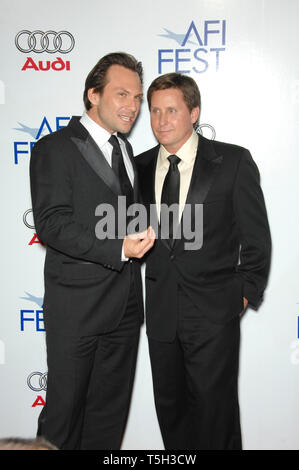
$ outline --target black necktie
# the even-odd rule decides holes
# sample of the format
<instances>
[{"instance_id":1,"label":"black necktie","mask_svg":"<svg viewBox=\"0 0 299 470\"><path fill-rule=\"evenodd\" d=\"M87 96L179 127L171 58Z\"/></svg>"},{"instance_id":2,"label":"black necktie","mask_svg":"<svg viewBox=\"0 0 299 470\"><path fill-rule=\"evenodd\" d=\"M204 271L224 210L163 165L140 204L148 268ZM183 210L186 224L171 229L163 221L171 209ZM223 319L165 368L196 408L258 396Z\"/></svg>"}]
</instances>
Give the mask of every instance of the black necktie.
<instances>
[{"instance_id":1,"label":"black necktie","mask_svg":"<svg viewBox=\"0 0 299 470\"><path fill-rule=\"evenodd\" d=\"M118 177L121 189L122 195L126 196L126 203L127 207L134 203L134 198L133 189L130 181L124 164L122 152L117 138L114 134L109 139L109 143L113 146L112 155L112 168L115 172Z\"/></svg>"},{"instance_id":2,"label":"black necktie","mask_svg":"<svg viewBox=\"0 0 299 470\"><path fill-rule=\"evenodd\" d=\"M166 204L168 207L173 204L179 204L180 180L180 174L178 168L178 163L180 162L180 158L175 155L169 155L168 159L170 163L167 175L166 175L163 186L161 200L161 204ZM171 245L173 245L173 237L175 229L178 225L178 220L174 221L171 213L169 213L169 238L171 241ZM178 218L178 212L177 215Z\"/></svg>"}]
</instances>

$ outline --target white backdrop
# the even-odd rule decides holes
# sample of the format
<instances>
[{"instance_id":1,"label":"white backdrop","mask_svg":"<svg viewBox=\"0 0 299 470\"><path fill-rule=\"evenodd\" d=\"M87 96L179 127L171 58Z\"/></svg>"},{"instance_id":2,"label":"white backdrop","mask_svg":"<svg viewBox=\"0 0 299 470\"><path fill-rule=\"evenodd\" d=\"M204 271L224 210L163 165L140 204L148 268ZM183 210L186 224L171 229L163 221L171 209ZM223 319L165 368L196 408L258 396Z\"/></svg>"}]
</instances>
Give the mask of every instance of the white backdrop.
<instances>
[{"instance_id":1,"label":"white backdrop","mask_svg":"<svg viewBox=\"0 0 299 470\"><path fill-rule=\"evenodd\" d=\"M190 75L197 80L202 96L201 123L207 123L215 129L217 140L238 144L249 148L259 168L267 206L273 241L273 254L271 274L264 302L258 312L249 310L242 321L240 380L240 399L244 449L299 449L298 394L299 342L298 335L299 301L297 272L298 250L298 223L296 206L299 194L297 182L299 173L297 130L299 122L299 35L297 25L299 5L296 0L171 0L156 1L134 0L106 2L99 1L55 0L45 4L37 0L2 0L0 8L1 64L0 72L1 180L0 192L2 220L1 239L2 253L1 262L0 397L0 437L12 436L31 437L35 435L37 418L43 406L46 363L42 314L44 249L36 238L32 219L29 180L30 147L39 137L67 124L70 115L80 115L83 110L82 96L86 75L100 57L109 52L122 50L131 53L144 63L145 89L158 74L176 70ZM143 327L133 399L122 449L163 449L154 408L146 335ZM24 52L28 46L29 32L19 36L18 49L14 39L22 31L66 31L73 36L75 42L71 52ZM150 128L146 100L130 139L137 154L154 145L155 141ZM64 34L58 47L69 49L72 45L70 35ZM36 49L41 47L41 34L36 33ZM49 34L49 48L53 47L53 35ZM202 132L210 138L210 129L205 127Z\"/></svg>"}]
</instances>

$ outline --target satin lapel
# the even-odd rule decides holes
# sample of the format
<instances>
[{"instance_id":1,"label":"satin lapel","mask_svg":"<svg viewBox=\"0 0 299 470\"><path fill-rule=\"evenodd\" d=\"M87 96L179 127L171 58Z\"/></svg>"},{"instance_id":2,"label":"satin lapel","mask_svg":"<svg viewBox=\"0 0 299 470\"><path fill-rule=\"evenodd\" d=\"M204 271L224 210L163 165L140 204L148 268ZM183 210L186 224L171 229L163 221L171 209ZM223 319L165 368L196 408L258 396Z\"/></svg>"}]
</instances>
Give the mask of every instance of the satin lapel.
<instances>
[{"instance_id":1,"label":"satin lapel","mask_svg":"<svg viewBox=\"0 0 299 470\"><path fill-rule=\"evenodd\" d=\"M157 155L155 155L148 166L146 168L146 175L144 179L143 177L142 183L143 187L142 188L142 192L144 195L144 199L146 202L146 204L153 205L157 204L156 203L155 196L155 176L157 159Z\"/></svg>"},{"instance_id":2,"label":"satin lapel","mask_svg":"<svg viewBox=\"0 0 299 470\"><path fill-rule=\"evenodd\" d=\"M203 204L215 177L221 165L223 157L220 155L216 154L212 141L210 141L199 136L199 142L196 159L193 170L190 186L187 197L186 203L191 204Z\"/></svg>"},{"instance_id":3,"label":"satin lapel","mask_svg":"<svg viewBox=\"0 0 299 470\"><path fill-rule=\"evenodd\" d=\"M115 194L119 195L121 191L118 180L115 174L105 158L103 154L95 142L89 134L88 135L85 141L77 137L71 137L71 139L75 144L83 157L89 165L94 171L105 183Z\"/></svg>"},{"instance_id":4,"label":"satin lapel","mask_svg":"<svg viewBox=\"0 0 299 470\"><path fill-rule=\"evenodd\" d=\"M157 160L159 149L159 145L153 149L151 161L149 163L145 168L143 174L139 180L141 185L141 190L143 202L147 209L148 219L148 225L150 223L155 232L158 238L159 231L160 232L158 216L156 207L155 190L155 177Z\"/></svg>"},{"instance_id":5,"label":"satin lapel","mask_svg":"<svg viewBox=\"0 0 299 470\"><path fill-rule=\"evenodd\" d=\"M199 140L196 158L192 174L191 181L187 196L186 203L194 207L195 204L203 204L212 185L216 175L220 168L223 158L222 156L217 154L211 141L208 140L199 135ZM179 228L180 232L183 236L182 228L180 224ZM174 244L174 247L181 240L177 239ZM194 218L194 211L191 209L192 218ZM191 220L192 226L195 220Z\"/></svg>"},{"instance_id":6,"label":"satin lapel","mask_svg":"<svg viewBox=\"0 0 299 470\"><path fill-rule=\"evenodd\" d=\"M131 145L125 136L125 135L118 132L118 136L124 141L126 147L127 153L130 159L132 166L134 174L134 186L133 184L134 200L135 202L139 202L140 198L138 175L134 158L133 150Z\"/></svg>"}]
</instances>

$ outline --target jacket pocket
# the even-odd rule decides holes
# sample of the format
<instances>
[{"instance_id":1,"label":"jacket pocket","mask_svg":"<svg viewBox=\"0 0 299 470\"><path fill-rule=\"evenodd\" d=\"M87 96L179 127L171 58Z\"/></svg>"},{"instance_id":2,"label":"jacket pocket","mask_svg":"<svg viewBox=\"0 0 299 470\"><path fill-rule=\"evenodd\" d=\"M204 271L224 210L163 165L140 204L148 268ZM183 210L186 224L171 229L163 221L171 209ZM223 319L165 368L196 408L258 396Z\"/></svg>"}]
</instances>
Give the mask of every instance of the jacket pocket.
<instances>
[{"instance_id":1,"label":"jacket pocket","mask_svg":"<svg viewBox=\"0 0 299 470\"><path fill-rule=\"evenodd\" d=\"M106 268L99 264L87 262L64 262L61 266L61 272L63 279L68 280L75 280L94 279L92 278L99 279L103 279L107 277L112 271Z\"/></svg>"}]
</instances>

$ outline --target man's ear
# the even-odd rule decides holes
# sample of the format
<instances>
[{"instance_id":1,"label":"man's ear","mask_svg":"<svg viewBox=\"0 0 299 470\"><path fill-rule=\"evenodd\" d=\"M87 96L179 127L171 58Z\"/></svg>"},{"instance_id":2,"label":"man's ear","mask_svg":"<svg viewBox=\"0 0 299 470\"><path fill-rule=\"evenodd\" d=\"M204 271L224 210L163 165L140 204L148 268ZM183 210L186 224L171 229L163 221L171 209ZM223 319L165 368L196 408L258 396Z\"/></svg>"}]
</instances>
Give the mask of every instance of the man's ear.
<instances>
[{"instance_id":1,"label":"man's ear","mask_svg":"<svg viewBox=\"0 0 299 470\"><path fill-rule=\"evenodd\" d=\"M198 106L194 108L193 108L191 112L191 116L192 124L193 124L198 121L200 110Z\"/></svg>"},{"instance_id":2,"label":"man's ear","mask_svg":"<svg viewBox=\"0 0 299 470\"><path fill-rule=\"evenodd\" d=\"M90 102L93 106L97 106L99 103L100 95L96 88L89 88L88 91L87 95Z\"/></svg>"}]
</instances>

